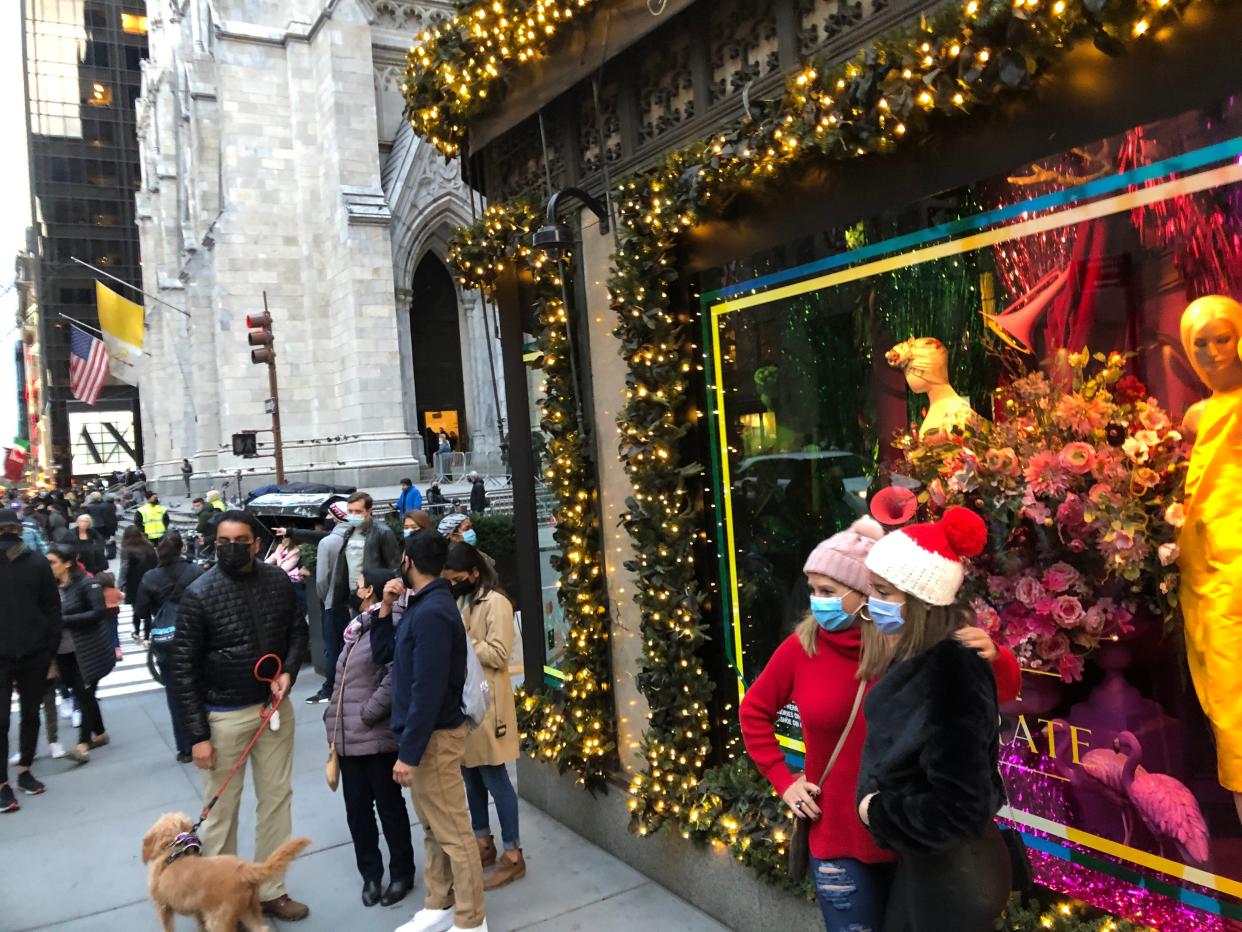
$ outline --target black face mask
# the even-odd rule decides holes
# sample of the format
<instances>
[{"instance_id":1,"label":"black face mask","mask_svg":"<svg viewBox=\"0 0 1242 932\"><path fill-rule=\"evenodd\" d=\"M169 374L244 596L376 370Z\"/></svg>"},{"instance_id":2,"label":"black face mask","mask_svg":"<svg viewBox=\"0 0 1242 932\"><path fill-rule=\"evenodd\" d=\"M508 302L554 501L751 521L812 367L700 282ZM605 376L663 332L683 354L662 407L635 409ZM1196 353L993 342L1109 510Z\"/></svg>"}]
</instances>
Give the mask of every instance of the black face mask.
<instances>
[{"instance_id":1,"label":"black face mask","mask_svg":"<svg viewBox=\"0 0 1242 932\"><path fill-rule=\"evenodd\" d=\"M238 575L248 567L253 561L250 543L224 542L216 545L217 562L221 569L230 575Z\"/></svg>"},{"instance_id":2,"label":"black face mask","mask_svg":"<svg viewBox=\"0 0 1242 932\"><path fill-rule=\"evenodd\" d=\"M471 595L478 589L478 582L465 579L451 585L451 592L455 598L463 598Z\"/></svg>"}]
</instances>

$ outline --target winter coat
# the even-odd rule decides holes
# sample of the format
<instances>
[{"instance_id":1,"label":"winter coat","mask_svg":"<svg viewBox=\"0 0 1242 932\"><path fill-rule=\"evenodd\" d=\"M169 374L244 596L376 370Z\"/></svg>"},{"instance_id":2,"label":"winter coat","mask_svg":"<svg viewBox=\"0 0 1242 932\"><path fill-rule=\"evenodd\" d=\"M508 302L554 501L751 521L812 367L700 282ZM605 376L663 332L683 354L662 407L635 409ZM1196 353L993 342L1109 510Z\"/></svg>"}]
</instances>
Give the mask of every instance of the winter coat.
<instances>
[{"instance_id":1,"label":"winter coat","mask_svg":"<svg viewBox=\"0 0 1242 932\"><path fill-rule=\"evenodd\" d=\"M374 610L357 616L354 622L361 622L362 630L354 644L347 643L338 657L333 694L324 715L327 740L331 746L334 739L338 754L346 756L360 756L396 752L397 741L390 727L392 701L391 686L391 664L378 664L373 659L371 645L371 626L374 616ZM337 732L338 704L341 712L341 723Z\"/></svg>"},{"instance_id":2,"label":"winter coat","mask_svg":"<svg viewBox=\"0 0 1242 932\"><path fill-rule=\"evenodd\" d=\"M140 617L154 617L164 603L170 601L178 606L187 588L205 572L199 567L179 557L171 563L152 570L143 577L134 605L136 614Z\"/></svg>"},{"instance_id":3,"label":"winter coat","mask_svg":"<svg viewBox=\"0 0 1242 932\"><path fill-rule=\"evenodd\" d=\"M385 570L396 571L401 561L401 548L391 529L382 520L373 520L366 534L362 570ZM331 604L335 606L347 605L351 594L355 591L357 579L348 579L349 572L346 553L350 539L355 529L348 526L341 540L341 549L336 559L332 579Z\"/></svg>"},{"instance_id":4,"label":"winter coat","mask_svg":"<svg viewBox=\"0 0 1242 932\"><path fill-rule=\"evenodd\" d=\"M277 566L288 574L292 582L301 582L302 578L300 570L301 556L299 547L295 546L282 550L278 547L269 554L265 562Z\"/></svg>"},{"instance_id":5,"label":"winter coat","mask_svg":"<svg viewBox=\"0 0 1242 932\"><path fill-rule=\"evenodd\" d=\"M42 653L53 654L59 643L62 624L61 602L54 576L46 559L33 551L18 538L7 535L0 537L4 547L0 552L0 588L4 601L4 611L0 612L0 657L14 660Z\"/></svg>"},{"instance_id":6,"label":"winter coat","mask_svg":"<svg viewBox=\"0 0 1242 932\"><path fill-rule=\"evenodd\" d=\"M94 529L106 540L111 538L115 535L118 525L116 510L114 504L110 502L91 502L85 506L84 510L92 519Z\"/></svg>"},{"instance_id":7,"label":"winter coat","mask_svg":"<svg viewBox=\"0 0 1242 932\"><path fill-rule=\"evenodd\" d=\"M308 649L309 630L287 574L276 567L255 561L251 572L232 576L216 565L190 585L181 599L175 633L169 653L175 703L191 744L210 739L207 707L247 707L265 702L271 688L254 677L255 663L266 653L275 653L294 682Z\"/></svg>"},{"instance_id":8,"label":"winter coat","mask_svg":"<svg viewBox=\"0 0 1242 932\"><path fill-rule=\"evenodd\" d=\"M399 496L396 503L396 512L399 517L403 516L410 510L417 510L422 508L423 500L422 494L416 485L402 491Z\"/></svg>"},{"instance_id":9,"label":"winter coat","mask_svg":"<svg viewBox=\"0 0 1242 932\"><path fill-rule=\"evenodd\" d=\"M488 502L484 483L481 479L472 483L472 487L470 495L470 511L473 513L482 513L488 508Z\"/></svg>"},{"instance_id":10,"label":"winter coat","mask_svg":"<svg viewBox=\"0 0 1242 932\"><path fill-rule=\"evenodd\" d=\"M153 547L144 547L137 551L122 551L122 558L121 577L119 581L119 586L125 593L125 600L126 604L134 605L140 588L143 577L157 566L158 561ZM141 618L146 616L139 616L136 612L136 617Z\"/></svg>"},{"instance_id":11,"label":"winter coat","mask_svg":"<svg viewBox=\"0 0 1242 932\"><path fill-rule=\"evenodd\" d=\"M868 694L864 703L867 731L857 789L858 801L875 791L868 810L870 832L880 846L916 856L948 851L985 836L1005 796L998 768L999 731L996 686L990 666L975 652L950 636L923 653L894 664Z\"/></svg>"},{"instance_id":12,"label":"winter coat","mask_svg":"<svg viewBox=\"0 0 1242 932\"><path fill-rule=\"evenodd\" d=\"M393 658L393 709L390 721L398 742L399 760L411 766L418 766L434 730L457 728L466 719L461 709L462 693L466 677L466 632L447 581L436 578L408 597L403 615L399 618L394 614L387 619L377 615L373 624L372 653L382 661Z\"/></svg>"},{"instance_id":13,"label":"winter coat","mask_svg":"<svg viewBox=\"0 0 1242 932\"><path fill-rule=\"evenodd\" d=\"M86 540L81 538L76 526L71 532L70 542L74 546L79 560L87 572L94 575L107 570L108 562L105 550L105 541L102 535L93 528L88 528Z\"/></svg>"},{"instance_id":14,"label":"winter coat","mask_svg":"<svg viewBox=\"0 0 1242 932\"><path fill-rule=\"evenodd\" d=\"M469 767L503 764L517 759L520 754L515 702L509 671L509 661L515 637L514 610L508 599L499 592L489 591L475 598L458 600L465 626L490 687L492 700L482 723L467 736L461 765Z\"/></svg>"},{"instance_id":15,"label":"winter coat","mask_svg":"<svg viewBox=\"0 0 1242 932\"><path fill-rule=\"evenodd\" d=\"M115 666L116 662L112 623L109 618L102 589L93 579L83 576L70 582L60 590L61 609L65 629L69 632L83 682L89 685L99 683Z\"/></svg>"}]
</instances>

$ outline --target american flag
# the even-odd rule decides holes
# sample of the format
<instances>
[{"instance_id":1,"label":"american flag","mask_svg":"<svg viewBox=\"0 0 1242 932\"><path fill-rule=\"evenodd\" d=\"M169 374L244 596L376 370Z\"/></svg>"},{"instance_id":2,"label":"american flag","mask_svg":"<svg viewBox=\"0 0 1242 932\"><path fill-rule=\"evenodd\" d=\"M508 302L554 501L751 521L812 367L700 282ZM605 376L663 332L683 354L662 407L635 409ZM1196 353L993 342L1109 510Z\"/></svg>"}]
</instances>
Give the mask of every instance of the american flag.
<instances>
[{"instance_id":1,"label":"american flag","mask_svg":"<svg viewBox=\"0 0 1242 932\"><path fill-rule=\"evenodd\" d=\"M108 352L103 342L75 326L70 327L70 389L73 396L89 405L95 404L108 371Z\"/></svg>"}]
</instances>

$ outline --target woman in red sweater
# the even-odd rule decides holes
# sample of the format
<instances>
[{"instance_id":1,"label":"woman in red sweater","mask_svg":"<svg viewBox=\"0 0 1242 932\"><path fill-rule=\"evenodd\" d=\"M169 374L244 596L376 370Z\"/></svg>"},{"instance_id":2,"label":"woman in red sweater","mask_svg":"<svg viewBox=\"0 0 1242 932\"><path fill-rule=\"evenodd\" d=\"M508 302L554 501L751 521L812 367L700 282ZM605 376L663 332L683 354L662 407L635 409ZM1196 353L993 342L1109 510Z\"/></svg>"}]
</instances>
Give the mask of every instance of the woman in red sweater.
<instances>
[{"instance_id":1,"label":"woman in red sweater","mask_svg":"<svg viewBox=\"0 0 1242 932\"><path fill-rule=\"evenodd\" d=\"M861 518L850 528L818 544L803 566L811 592L811 612L776 651L741 703L739 715L746 751L796 816L813 820L809 835L815 889L827 932L841 932L853 928L880 929L891 882L894 853L879 847L856 814L856 790L866 729L862 714L857 715L823 787L814 785L806 774L821 775L849 720L860 686L866 692L888 663L890 646L872 625L860 626L857 614L868 598L870 574L864 563L872 545L884 535L883 528L871 518ZM998 649L982 629L967 628L957 632L958 638L992 664L1001 702L1017 696L1020 673L1014 654L1004 648ZM791 773L773 728L779 711L792 701L799 711L806 750L805 772Z\"/></svg>"}]
</instances>

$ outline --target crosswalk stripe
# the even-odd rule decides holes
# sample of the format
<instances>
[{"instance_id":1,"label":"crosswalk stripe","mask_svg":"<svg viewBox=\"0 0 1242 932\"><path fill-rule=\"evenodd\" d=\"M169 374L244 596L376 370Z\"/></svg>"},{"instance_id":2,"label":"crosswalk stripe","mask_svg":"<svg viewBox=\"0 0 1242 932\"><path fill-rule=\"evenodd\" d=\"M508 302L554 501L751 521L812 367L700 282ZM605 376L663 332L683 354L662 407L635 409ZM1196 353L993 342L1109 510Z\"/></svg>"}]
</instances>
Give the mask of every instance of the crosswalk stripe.
<instances>
[{"instance_id":1,"label":"crosswalk stripe","mask_svg":"<svg viewBox=\"0 0 1242 932\"><path fill-rule=\"evenodd\" d=\"M132 606L122 605L118 619L118 631L121 641L122 657L111 672L101 680L96 696L101 699L114 698L157 690L163 687L151 677L147 664L147 648L142 644L131 639L128 633L132 631Z\"/></svg>"}]
</instances>

